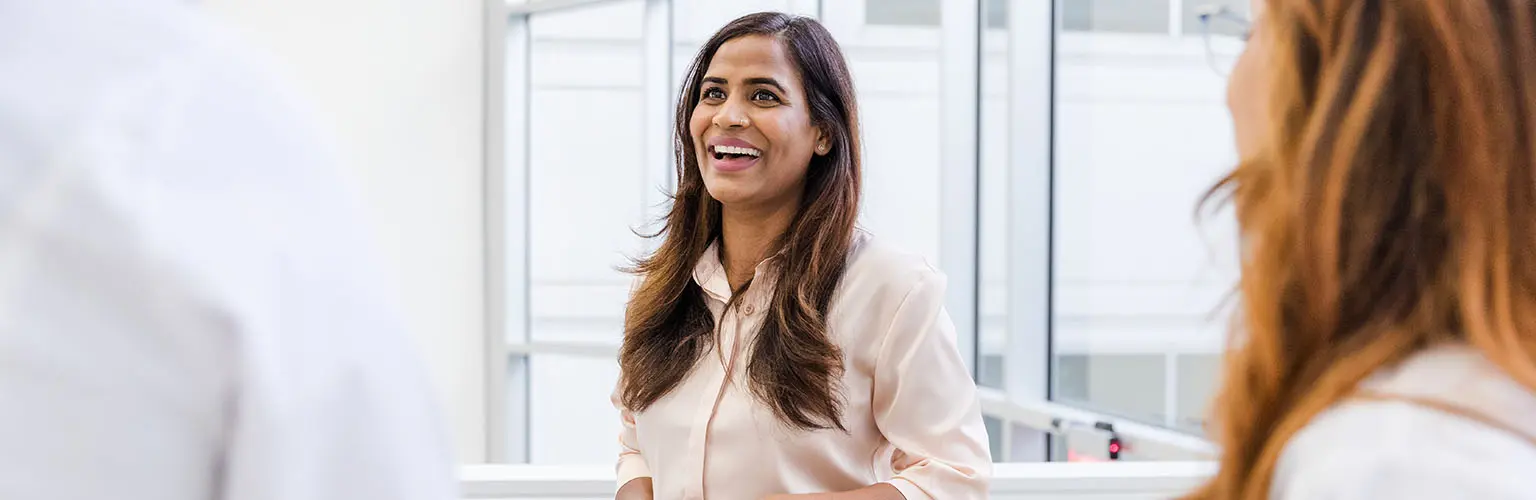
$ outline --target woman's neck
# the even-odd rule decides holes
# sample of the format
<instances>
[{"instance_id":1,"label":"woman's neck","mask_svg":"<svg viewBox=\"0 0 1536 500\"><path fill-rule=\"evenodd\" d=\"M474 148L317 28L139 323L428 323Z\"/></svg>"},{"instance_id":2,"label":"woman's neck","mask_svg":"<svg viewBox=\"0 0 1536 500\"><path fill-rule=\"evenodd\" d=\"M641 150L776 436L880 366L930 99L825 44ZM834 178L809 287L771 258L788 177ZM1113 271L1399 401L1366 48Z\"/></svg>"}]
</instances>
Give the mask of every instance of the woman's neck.
<instances>
[{"instance_id":1,"label":"woman's neck","mask_svg":"<svg viewBox=\"0 0 1536 500\"><path fill-rule=\"evenodd\" d=\"M766 209L734 209L728 206L722 207L722 233L721 260L732 290L737 290L753 278L757 265L769 256L775 242L786 232L798 209L798 204L785 204L778 207Z\"/></svg>"}]
</instances>

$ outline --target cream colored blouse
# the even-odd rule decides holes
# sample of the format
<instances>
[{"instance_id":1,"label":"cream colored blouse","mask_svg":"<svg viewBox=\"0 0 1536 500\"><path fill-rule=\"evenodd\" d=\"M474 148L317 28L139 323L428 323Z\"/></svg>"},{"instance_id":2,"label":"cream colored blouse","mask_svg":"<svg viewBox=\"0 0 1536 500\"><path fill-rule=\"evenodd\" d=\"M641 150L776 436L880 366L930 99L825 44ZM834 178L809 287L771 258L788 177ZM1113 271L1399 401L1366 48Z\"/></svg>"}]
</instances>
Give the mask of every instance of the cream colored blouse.
<instances>
[{"instance_id":1,"label":"cream colored blouse","mask_svg":"<svg viewBox=\"0 0 1536 500\"><path fill-rule=\"evenodd\" d=\"M642 413L628 412L613 395L623 421L617 470L619 486L639 477L652 477L656 499L754 500L770 494L848 491L888 481L910 500L931 499L957 500L986 498L991 459L975 385L957 350L953 325L944 308L945 278L920 257L891 250L860 232L828 315L829 331L844 354L844 424L847 430L802 431L787 426L751 395L746 384L747 352L763 318L772 287L768 261L760 267L740 306L724 313L731 291L713 245L694 269L694 278L705 292L717 326L719 353L708 350L681 384Z\"/></svg>"}]
</instances>

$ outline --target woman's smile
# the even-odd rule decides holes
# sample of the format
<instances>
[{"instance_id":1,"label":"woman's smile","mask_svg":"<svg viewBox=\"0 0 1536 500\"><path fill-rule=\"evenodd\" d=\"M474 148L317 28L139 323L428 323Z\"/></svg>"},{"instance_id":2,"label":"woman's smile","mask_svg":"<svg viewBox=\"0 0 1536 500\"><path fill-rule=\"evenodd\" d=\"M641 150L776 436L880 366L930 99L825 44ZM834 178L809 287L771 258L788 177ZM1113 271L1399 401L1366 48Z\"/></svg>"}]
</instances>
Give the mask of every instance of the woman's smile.
<instances>
[{"instance_id":1,"label":"woman's smile","mask_svg":"<svg viewBox=\"0 0 1536 500\"><path fill-rule=\"evenodd\" d=\"M727 137L718 137L710 140L707 147L709 155L708 164L712 169L723 172L732 172L745 170L757 164L763 155L763 150L744 140Z\"/></svg>"}]
</instances>

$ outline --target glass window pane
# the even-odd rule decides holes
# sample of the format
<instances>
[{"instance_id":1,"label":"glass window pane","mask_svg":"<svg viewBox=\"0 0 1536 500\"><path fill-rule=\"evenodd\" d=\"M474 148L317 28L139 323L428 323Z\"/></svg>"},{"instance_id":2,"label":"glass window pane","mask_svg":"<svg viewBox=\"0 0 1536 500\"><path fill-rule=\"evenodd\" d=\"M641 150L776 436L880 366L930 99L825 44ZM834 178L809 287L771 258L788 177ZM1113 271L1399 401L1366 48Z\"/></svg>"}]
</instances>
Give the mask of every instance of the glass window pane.
<instances>
[{"instance_id":1,"label":"glass window pane","mask_svg":"<svg viewBox=\"0 0 1536 500\"><path fill-rule=\"evenodd\" d=\"M1072 453L1065 437L1058 435L1053 435L1049 437L1050 443L1050 452L1049 461L1058 462L1072 461L1076 453Z\"/></svg>"},{"instance_id":2,"label":"glass window pane","mask_svg":"<svg viewBox=\"0 0 1536 500\"><path fill-rule=\"evenodd\" d=\"M1178 395L1175 424L1175 429L1197 434L1204 432L1211 398L1219 378L1221 366L1221 355L1213 354L1193 354L1177 356L1176 389Z\"/></svg>"},{"instance_id":3,"label":"glass window pane","mask_svg":"<svg viewBox=\"0 0 1536 500\"><path fill-rule=\"evenodd\" d=\"M865 0L865 23L869 25L914 26L938 27L941 9L939 0ZM1002 29L1006 26L1008 0L985 0L982 6L986 22L986 27L994 29Z\"/></svg>"},{"instance_id":4,"label":"glass window pane","mask_svg":"<svg viewBox=\"0 0 1536 500\"><path fill-rule=\"evenodd\" d=\"M1062 382L1057 385L1056 399L1092 410L1143 421L1160 424L1164 422L1167 382L1163 354L1058 354L1055 361L1058 379Z\"/></svg>"},{"instance_id":5,"label":"glass window pane","mask_svg":"<svg viewBox=\"0 0 1536 500\"><path fill-rule=\"evenodd\" d=\"M616 441L619 425L619 415L610 402L609 397L618 378L619 368L616 359L590 356L541 353L529 357L530 373L528 418L530 423L529 441L531 454L530 463L552 465L597 464L612 464L617 456Z\"/></svg>"},{"instance_id":6,"label":"glass window pane","mask_svg":"<svg viewBox=\"0 0 1536 500\"><path fill-rule=\"evenodd\" d=\"M637 0L624 1L535 15L530 20L531 47L529 217L531 341L590 341L616 343L622 338L623 308L631 278L614 270L641 249L641 241L629 230L645 221L647 185L642 163L642 24L644 2ZM531 358L528 426L531 464L612 463L612 433L595 436L593 430L613 428L619 416L607 402L617 376L617 366L609 359L537 354ZM579 133L601 127L602 134Z\"/></svg>"},{"instance_id":7,"label":"glass window pane","mask_svg":"<svg viewBox=\"0 0 1536 500\"><path fill-rule=\"evenodd\" d=\"M1169 0L1059 0L1058 5L1062 28L1069 31L1092 31L1138 33L1169 33Z\"/></svg>"},{"instance_id":8,"label":"glass window pane","mask_svg":"<svg viewBox=\"0 0 1536 500\"><path fill-rule=\"evenodd\" d=\"M871 25L939 26L939 22L941 9L939 0L871 0L865 2L865 23Z\"/></svg>"},{"instance_id":9,"label":"glass window pane","mask_svg":"<svg viewBox=\"0 0 1536 500\"><path fill-rule=\"evenodd\" d=\"M863 137L863 203L861 225L886 242L904 250L921 254L937 266L940 237L939 202L940 145L939 42L937 30L873 29L859 16L861 5L853 2L825 1L823 5L826 26L838 40L850 65L857 92ZM890 8L902 8L885 2L870 2L863 14ZM938 26L937 10L925 23Z\"/></svg>"},{"instance_id":10,"label":"glass window pane","mask_svg":"<svg viewBox=\"0 0 1536 500\"><path fill-rule=\"evenodd\" d=\"M1170 420L1166 417L1168 388L1166 356L1160 355L1061 355L1056 358L1057 378L1061 382L1057 387L1056 400L1117 417L1162 424ZM1073 433L1070 437L1055 436L1052 441L1052 461L1104 461L1109 459L1106 437L1102 435ZM1153 460L1159 457L1138 456L1135 451L1128 449L1117 458L1123 461ZM1191 398L1204 402L1203 393L1194 393Z\"/></svg>"},{"instance_id":11,"label":"glass window pane","mask_svg":"<svg viewBox=\"0 0 1536 500\"><path fill-rule=\"evenodd\" d=\"M672 54L673 86L672 93L674 98L693 59L705 41L725 25L739 17L756 12L772 11L789 12L792 6L791 0L736 0L725 2L714 0L673 0L673 42Z\"/></svg>"},{"instance_id":12,"label":"glass window pane","mask_svg":"<svg viewBox=\"0 0 1536 500\"><path fill-rule=\"evenodd\" d=\"M979 217L978 248L979 254L978 383L983 386L1004 389L1004 366L1008 335L1008 229L1009 100L1008 37L1006 22L982 33L981 47L983 51L980 70L980 128ZM998 12L1007 2L989 1L983 5L985 18L1006 21L1006 11Z\"/></svg>"},{"instance_id":13,"label":"glass window pane","mask_svg":"<svg viewBox=\"0 0 1536 500\"><path fill-rule=\"evenodd\" d=\"M1220 354L1226 321L1218 306L1237 278L1234 225L1228 212L1196 219L1196 205L1203 193L1237 161L1225 104L1225 81L1208 63L1203 45L1164 31L1146 34L1067 32L1057 37L1053 175L1052 323L1055 394L1059 401L1155 424L1193 429L1214 386L1216 372L1203 362ZM1147 26L1167 22L1167 9L1121 9L1123 3L1168 5L1164 2L1061 1L1063 6L1092 9L1085 15L1140 16Z\"/></svg>"},{"instance_id":14,"label":"glass window pane","mask_svg":"<svg viewBox=\"0 0 1536 500\"><path fill-rule=\"evenodd\" d=\"M768 11L789 12L793 6L791 0L734 0L726 2L706 0L673 0L674 40L680 44L692 44L692 50L679 50L678 54L691 59L698 46L730 21L747 14Z\"/></svg>"},{"instance_id":15,"label":"glass window pane","mask_svg":"<svg viewBox=\"0 0 1536 500\"><path fill-rule=\"evenodd\" d=\"M998 461L1000 457L1004 456L1004 448L1007 444L1004 441L1004 423L999 419L991 417L983 417L984 423L989 439L989 449L994 461Z\"/></svg>"},{"instance_id":16,"label":"glass window pane","mask_svg":"<svg viewBox=\"0 0 1536 500\"><path fill-rule=\"evenodd\" d=\"M986 22L985 27L993 29L1006 29L1008 17L1008 8L1009 4L1008 0L985 0L982 6L984 10L983 15Z\"/></svg>"},{"instance_id":17,"label":"glass window pane","mask_svg":"<svg viewBox=\"0 0 1536 500\"><path fill-rule=\"evenodd\" d=\"M1199 35L1203 33L1199 18L1201 13L1216 12L1224 9L1233 16L1245 19L1250 18L1250 0L1184 0L1182 11L1184 33L1188 35ZM1213 19L1209 27L1212 33L1230 36L1238 36L1243 34L1243 24L1234 21Z\"/></svg>"}]
</instances>

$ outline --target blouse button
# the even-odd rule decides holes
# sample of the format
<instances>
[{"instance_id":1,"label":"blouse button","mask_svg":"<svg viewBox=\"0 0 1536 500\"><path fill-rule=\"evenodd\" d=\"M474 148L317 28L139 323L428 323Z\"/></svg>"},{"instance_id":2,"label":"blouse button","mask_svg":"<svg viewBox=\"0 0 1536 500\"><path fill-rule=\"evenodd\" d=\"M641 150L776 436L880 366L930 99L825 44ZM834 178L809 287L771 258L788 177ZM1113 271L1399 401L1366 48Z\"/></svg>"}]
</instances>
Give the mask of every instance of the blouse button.
<instances>
[{"instance_id":1,"label":"blouse button","mask_svg":"<svg viewBox=\"0 0 1536 500\"><path fill-rule=\"evenodd\" d=\"M744 309L744 313L749 316L753 314L754 312L754 307L751 305L747 305Z\"/></svg>"}]
</instances>

